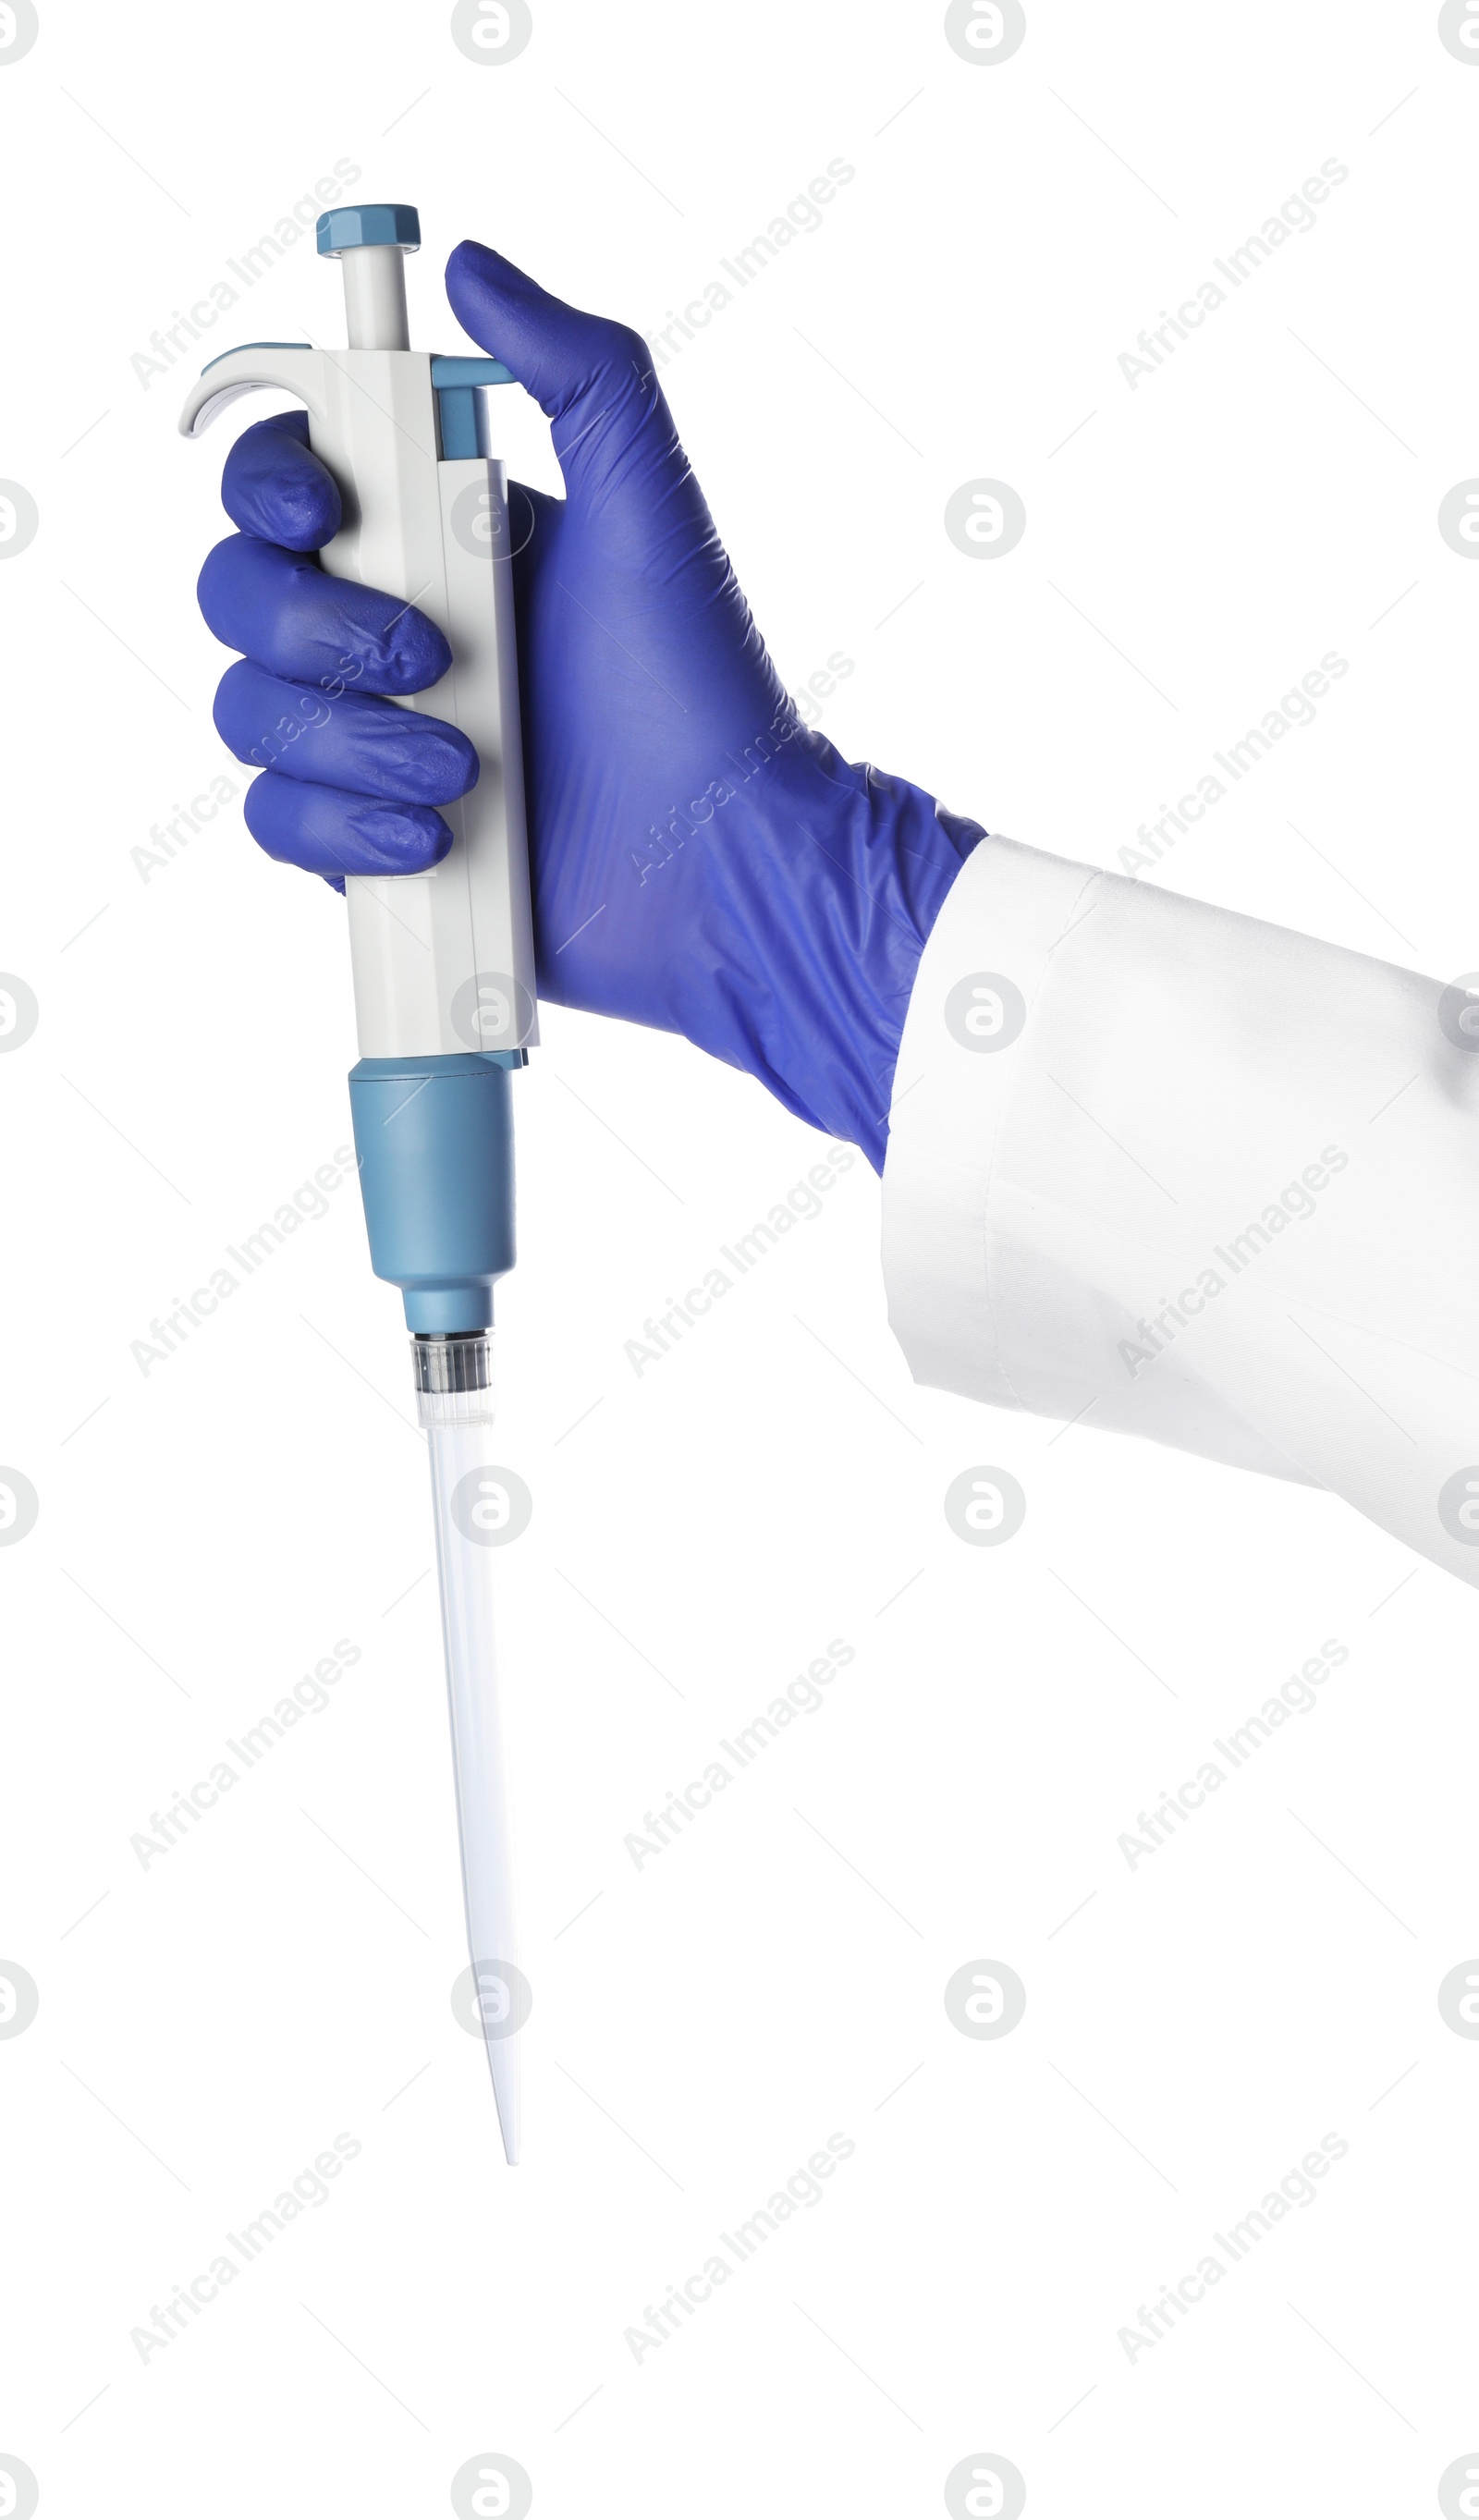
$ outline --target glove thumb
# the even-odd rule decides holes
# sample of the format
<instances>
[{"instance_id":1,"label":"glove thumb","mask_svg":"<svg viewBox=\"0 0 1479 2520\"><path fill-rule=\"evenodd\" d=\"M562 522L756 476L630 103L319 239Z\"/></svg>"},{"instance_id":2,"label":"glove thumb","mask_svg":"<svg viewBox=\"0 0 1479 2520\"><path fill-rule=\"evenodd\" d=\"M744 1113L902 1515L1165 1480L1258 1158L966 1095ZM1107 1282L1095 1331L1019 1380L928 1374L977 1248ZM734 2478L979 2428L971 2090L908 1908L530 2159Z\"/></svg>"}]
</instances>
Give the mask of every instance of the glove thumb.
<instances>
[{"instance_id":1,"label":"glove thumb","mask_svg":"<svg viewBox=\"0 0 1479 2520\"><path fill-rule=\"evenodd\" d=\"M571 504L588 507L627 501L636 492L647 510L654 494L679 494L692 479L644 338L629 327L579 310L551 294L505 257L483 245L467 240L456 248L446 267L446 287L452 309L470 337L504 363L546 412Z\"/></svg>"}]
</instances>

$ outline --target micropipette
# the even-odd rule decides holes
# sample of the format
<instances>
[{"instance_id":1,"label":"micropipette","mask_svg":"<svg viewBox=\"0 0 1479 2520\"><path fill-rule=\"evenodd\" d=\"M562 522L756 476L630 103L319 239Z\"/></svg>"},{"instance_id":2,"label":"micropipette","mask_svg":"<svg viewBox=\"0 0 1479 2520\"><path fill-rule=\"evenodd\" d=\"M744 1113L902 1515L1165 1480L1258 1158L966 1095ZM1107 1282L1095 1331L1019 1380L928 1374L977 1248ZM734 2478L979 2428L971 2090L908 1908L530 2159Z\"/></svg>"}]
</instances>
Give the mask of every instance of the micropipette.
<instances>
[{"instance_id":1,"label":"micropipette","mask_svg":"<svg viewBox=\"0 0 1479 2520\"><path fill-rule=\"evenodd\" d=\"M344 501L342 528L321 554L324 568L413 602L446 633L454 662L441 683L400 703L456 724L477 748L481 775L468 797L441 809L455 835L450 853L427 874L345 880L360 1059L348 1082L373 1269L401 1289L413 1346L418 1413L429 1452L471 1984L509 2163L519 2151L518 2038L529 1995L516 1963L512 1870L492 1630L492 1552L527 1519L526 1494L493 1460L492 1286L515 1261L511 1079L538 1038L520 753L508 502L503 467L493 456L493 387L514 382L499 361L410 350L403 256L421 245L417 211L395 203L334 208L318 220L318 252L341 260L349 346L253 343L211 361L187 400L179 428L195 437L225 405L257 388L289 392L308 409L310 445L333 472Z\"/></svg>"}]
</instances>

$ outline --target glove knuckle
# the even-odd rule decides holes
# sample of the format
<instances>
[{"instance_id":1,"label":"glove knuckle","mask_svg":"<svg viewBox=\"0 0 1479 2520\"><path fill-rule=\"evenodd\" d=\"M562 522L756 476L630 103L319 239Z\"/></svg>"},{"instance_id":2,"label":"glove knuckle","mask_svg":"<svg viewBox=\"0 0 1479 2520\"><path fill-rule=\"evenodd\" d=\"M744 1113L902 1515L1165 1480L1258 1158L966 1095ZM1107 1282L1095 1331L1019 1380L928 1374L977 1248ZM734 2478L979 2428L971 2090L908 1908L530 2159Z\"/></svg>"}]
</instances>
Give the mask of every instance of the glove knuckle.
<instances>
[{"instance_id":1,"label":"glove knuckle","mask_svg":"<svg viewBox=\"0 0 1479 2520\"><path fill-rule=\"evenodd\" d=\"M650 365L650 352L641 334L634 328L614 320L597 319L594 329L593 348L597 351L599 370L606 373L626 371L634 367L642 371Z\"/></svg>"}]
</instances>

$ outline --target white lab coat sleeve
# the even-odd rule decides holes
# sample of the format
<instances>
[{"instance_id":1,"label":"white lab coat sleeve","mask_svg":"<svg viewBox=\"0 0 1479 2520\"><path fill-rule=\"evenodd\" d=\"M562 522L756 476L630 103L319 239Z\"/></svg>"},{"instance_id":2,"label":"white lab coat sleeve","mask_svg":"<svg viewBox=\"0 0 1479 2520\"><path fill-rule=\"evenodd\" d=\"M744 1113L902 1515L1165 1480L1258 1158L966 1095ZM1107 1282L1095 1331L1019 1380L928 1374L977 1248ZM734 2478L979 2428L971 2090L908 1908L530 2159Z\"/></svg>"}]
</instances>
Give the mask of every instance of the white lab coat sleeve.
<instances>
[{"instance_id":1,"label":"white lab coat sleeve","mask_svg":"<svg viewBox=\"0 0 1479 2520\"><path fill-rule=\"evenodd\" d=\"M1386 1529L1470 1582L1479 1582L1479 1036L1465 991L1260 922L989 836L967 858L922 953L900 1048L883 1187L883 1251L890 1319L917 1380L997 1404L1142 1437L1336 1491Z\"/></svg>"}]
</instances>

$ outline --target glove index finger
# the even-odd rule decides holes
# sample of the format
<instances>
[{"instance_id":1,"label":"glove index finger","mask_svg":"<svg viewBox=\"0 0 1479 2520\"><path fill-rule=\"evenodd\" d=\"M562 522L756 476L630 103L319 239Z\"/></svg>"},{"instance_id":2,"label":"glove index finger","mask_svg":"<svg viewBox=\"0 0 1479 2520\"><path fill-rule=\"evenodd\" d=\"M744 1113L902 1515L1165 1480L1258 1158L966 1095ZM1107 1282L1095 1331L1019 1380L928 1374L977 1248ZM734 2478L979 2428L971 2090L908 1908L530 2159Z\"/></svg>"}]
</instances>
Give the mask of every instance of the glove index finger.
<instances>
[{"instance_id":1,"label":"glove index finger","mask_svg":"<svg viewBox=\"0 0 1479 2520\"><path fill-rule=\"evenodd\" d=\"M340 527L342 511L339 491L330 472L308 446L308 415L294 411L254 424L241 434L228 455L222 475L222 504L234 523L246 533L295 551L313 551L330 542Z\"/></svg>"}]
</instances>

